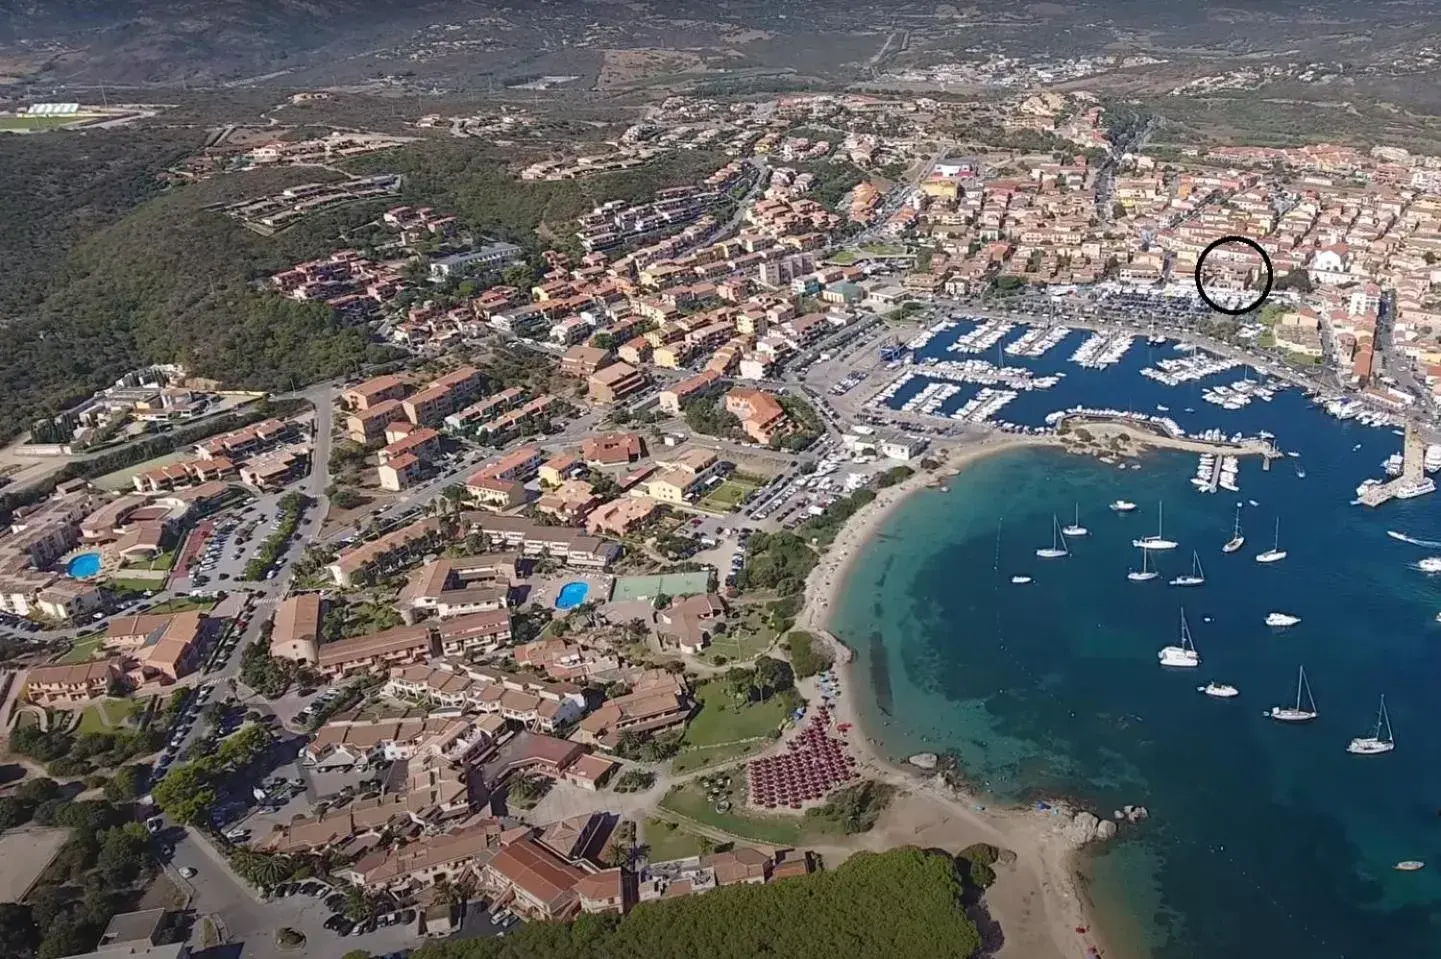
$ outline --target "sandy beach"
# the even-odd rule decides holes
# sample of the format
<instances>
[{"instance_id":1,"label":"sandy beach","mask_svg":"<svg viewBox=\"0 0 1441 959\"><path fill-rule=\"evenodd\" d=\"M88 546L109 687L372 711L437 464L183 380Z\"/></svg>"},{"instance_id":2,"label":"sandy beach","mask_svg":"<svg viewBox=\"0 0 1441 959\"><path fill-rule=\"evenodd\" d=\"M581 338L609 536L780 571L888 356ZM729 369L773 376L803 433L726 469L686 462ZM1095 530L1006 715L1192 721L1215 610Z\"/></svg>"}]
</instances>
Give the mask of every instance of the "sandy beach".
<instances>
[{"instance_id":1,"label":"sandy beach","mask_svg":"<svg viewBox=\"0 0 1441 959\"><path fill-rule=\"evenodd\" d=\"M879 491L876 499L848 522L807 580L806 604L798 619L798 626L825 638L835 650L837 676L845 694L836 702L836 724L853 723L850 741L866 774L904 788L867 839L867 845L879 849L908 844L957 851L975 842L986 842L1016 854L1012 865L997 864L998 881L985 897L988 911L1001 928L1004 943L995 955L1004 959L1071 959L1106 952L1076 874L1077 847L1062 834L1059 818L1027 809L996 808L910 766L895 764L880 753L866 732L858 699L868 694L850 666L853 652L827 630L833 600L843 585L854 557L904 499L989 455L1018 448L1060 445L1057 437L994 434L971 444L950 448L944 466L934 474L918 473L901 484Z\"/></svg>"}]
</instances>

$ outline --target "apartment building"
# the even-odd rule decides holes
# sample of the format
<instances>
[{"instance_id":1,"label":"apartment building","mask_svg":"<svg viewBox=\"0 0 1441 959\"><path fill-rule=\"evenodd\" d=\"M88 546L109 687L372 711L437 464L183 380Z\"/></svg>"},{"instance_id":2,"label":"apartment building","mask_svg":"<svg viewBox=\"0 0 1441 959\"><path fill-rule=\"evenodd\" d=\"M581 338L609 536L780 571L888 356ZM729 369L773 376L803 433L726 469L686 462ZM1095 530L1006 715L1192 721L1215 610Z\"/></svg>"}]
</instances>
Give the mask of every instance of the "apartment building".
<instances>
[{"instance_id":1,"label":"apartment building","mask_svg":"<svg viewBox=\"0 0 1441 959\"><path fill-rule=\"evenodd\" d=\"M623 732L652 733L682 725L687 721L692 710L687 689L680 678L654 669L633 684L631 693L607 701L580 722L576 735L578 741L590 743L609 749L615 747Z\"/></svg>"},{"instance_id":2,"label":"apartment building","mask_svg":"<svg viewBox=\"0 0 1441 959\"><path fill-rule=\"evenodd\" d=\"M348 587L367 581L377 572L394 568L440 544L443 538L440 520L435 517L429 517L392 531L370 542L360 544L341 553L327 569L337 585Z\"/></svg>"},{"instance_id":3,"label":"apartment building","mask_svg":"<svg viewBox=\"0 0 1441 959\"><path fill-rule=\"evenodd\" d=\"M105 696L111 682L123 682L125 675L122 659L112 658L107 660L70 665L59 665L38 667L29 671L25 683L26 699L43 706L58 706L82 703Z\"/></svg>"},{"instance_id":4,"label":"apartment building","mask_svg":"<svg viewBox=\"0 0 1441 959\"><path fill-rule=\"evenodd\" d=\"M509 609L498 609L490 611L475 612L442 621L436 628L442 655L462 660L474 655L487 655L509 644L512 639L512 617Z\"/></svg>"},{"instance_id":5,"label":"apartment building","mask_svg":"<svg viewBox=\"0 0 1441 959\"><path fill-rule=\"evenodd\" d=\"M344 405L350 410L366 410L387 400L399 400L404 398L409 391L409 385L398 377L393 375L383 375L355 385L344 390L341 395Z\"/></svg>"},{"instance_id":6,"label":"apartment building","mask_svg":"<svg viewBox=\"0 0 1441 959\"><path fill-rule=\"evenodd\" d=\"M499 901L506 901L509 908L531 918L542 920L563 920L571 918L580 911L579 897L574 887L588 875L586 871L567 862L534 839L528 838L488 850L475 860L481 885Z\"/></svg>"},{"instance_id":7,"label":"apartment building","mask_svg":"<svg viewBox=\"0 0 1441 959\"><path fill-rule=\"evenodd\" d=\"M534 478L544 458L543 450L535 446L524 446L498 459L484 464L471 478L491 478L524 482Z\"/></svg>"},{"instance_id":8,"label":"apartment building","mask_svg":"<svg viewBox=\"0 0 1441 959\"><path fill-rule=\"evenodd\" d=\"M635 463L646 455L645 442L640 435L633 433L605 433L589 437L582 442L581 457L588 466L599 468L610 467Z\"/></svg>"},{"instance_id":9,"label":"apartment building","mask_svg":"<svg viewBox=\"0 0 1441 959\"><path fill-rule=\"evenodd\" d=\"M624 362L618 362L597 371L588 378L588 394L593 402L607 404L612 403L641 391L649 384L644 373Z\"/></svg>"},{"instance_id":10,"label":"apartment building","mask_svg":"<svg viewBox=\"0 0 1441 959\"><path fill-rule=\"evenodd\" d=\"M425 469L424 464L420 458L410 453L402 453L388 459L377 468L378 485L384 490L398 492L413 486L423 478Z\"/></svg>"},{"instance_id":11,"label":"apartment building","mask_svg":"<svg viewBox=\"0 0 1441 959\"><path fill-rule=\"evenodd\" d=\"M303 593L286 598L278 606L273 620L268 652L272 657L292 660L312 665L318 664L318 653L322 638L321 630L324 611L324 601L320 593Z\"/></svg>"},{"instance_id":12,"label":"apartment building","mask_svg":"<svg viewBox=\"0 0 1441 959\"><path fill-rule=\"evenodd\" d=\"M350 439L365 446L382 440L386 426L395 421L408 418L401 401L394 399L386 399L374 405L361 409L347 417L346 422L347 433Z\"/></svg>"},{"instance_id":13,"label":"apartment building","mask_svg":"<svg viewBox=\"0 0 1441 959\"><path fill-rule=\"evenodd\" d=\"M378 672L397 666L404 666L428 659L435 651L435 640L427 626L401 626L376 633L324 644L318 649L316 665L321 673L332 680L363 672Z\"/></svg>"},{"instance_id":14,"label":"apartment building","mask_svg":"<svg viewBox=\"0 0 1441 959\"><path fill-rule=\"evenodd\" d=\"M573 721L585 712L586 702L583 690L573 684L551 682L485 667L438 660L434 663L413 665L393 675L385 688L390 695L422 701L434 701L450 708L461 708L485 714L495 714L533 730L548 732Z\"/></svg>"},{"instance_id":15,"label":"apartment building","mask_svg":"<svg viewBox=\"0 0 1441 959\"><path fill-rule=\"evenodd\" d=\"M773 396L760 390L744 389L733 389L725 396L725 409L739 419L743 428L749 437L759 444L768 445L772 438L785 431L789 424L783 408Z\"/></svg>"},{"instance_id":16,"label":"apartment building","mask_svg":"<svg viewBox=\"0 0 1441 959\"><path fill-rule=\"evenodd\" d=\"M480 535L493 548L517 550L524 556L549 556L575 567L604 569L620 557L621 551L619 544L603 540L569 528L544 526L524 517L495 515L474 511L461 514L461 522L465 528Z\"/></svg>"},{"instance_id":17,"label":"apartment building","mask_svg":"<svg viewBox=\"0 0 1441 959\"><path fill-rule=\"evenodd\" d=\"M560 371L564 375L582 379L588 378L610 363L612 359L610 351L597 347L579 345L572 347L563 354L560 364Z\"/></svg>"}]
</instances>

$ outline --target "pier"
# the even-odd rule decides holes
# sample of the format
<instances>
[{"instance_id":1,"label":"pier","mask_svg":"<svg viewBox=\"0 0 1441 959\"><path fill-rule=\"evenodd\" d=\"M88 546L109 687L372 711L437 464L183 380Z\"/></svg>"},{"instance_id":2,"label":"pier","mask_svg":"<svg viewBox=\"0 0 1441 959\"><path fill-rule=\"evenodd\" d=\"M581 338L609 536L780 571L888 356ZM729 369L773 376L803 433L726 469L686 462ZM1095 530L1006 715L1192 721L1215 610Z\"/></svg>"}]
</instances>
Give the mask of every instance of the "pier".
<instances>
[{"instance_id":1,"label":"pier","mask_svg":"<svg viewBox=\"0 0 1441 959\"><path fill-rule=\"evenodd\" d=\"M1416 489L1425 478L1424 471L1425 444L1418 430L1408 422L1404 439L1402 472L1399 477L1367 487L1359 491L1358 497L1360 504L1372 507L1379 506L1408 490Z\"/></svg>"}]
</instances>

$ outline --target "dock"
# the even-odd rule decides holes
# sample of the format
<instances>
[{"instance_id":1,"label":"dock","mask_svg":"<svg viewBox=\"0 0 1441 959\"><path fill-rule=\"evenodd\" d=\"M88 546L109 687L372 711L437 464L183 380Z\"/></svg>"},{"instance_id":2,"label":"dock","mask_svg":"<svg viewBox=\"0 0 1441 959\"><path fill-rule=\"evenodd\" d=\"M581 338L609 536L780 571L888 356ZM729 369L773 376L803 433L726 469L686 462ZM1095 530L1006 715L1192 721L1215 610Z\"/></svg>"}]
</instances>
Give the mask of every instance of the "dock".
<instances>
[{"instance_id":1,"label":"dock","mask_svg":"<svg viewBox=\"0 0 1441 959\"><path fill-rule=\"evenodd\" d=\"M1424 442L1418 430L1408 423L1404 439L1402 472L1400 476L1374 486L1370 486L1360 493L1359 500L1361 504L1370 507L1377 507L1396 497L1398 490L1405 485L1417 483L1424 478Z\"/></svg>"}]
</instances>

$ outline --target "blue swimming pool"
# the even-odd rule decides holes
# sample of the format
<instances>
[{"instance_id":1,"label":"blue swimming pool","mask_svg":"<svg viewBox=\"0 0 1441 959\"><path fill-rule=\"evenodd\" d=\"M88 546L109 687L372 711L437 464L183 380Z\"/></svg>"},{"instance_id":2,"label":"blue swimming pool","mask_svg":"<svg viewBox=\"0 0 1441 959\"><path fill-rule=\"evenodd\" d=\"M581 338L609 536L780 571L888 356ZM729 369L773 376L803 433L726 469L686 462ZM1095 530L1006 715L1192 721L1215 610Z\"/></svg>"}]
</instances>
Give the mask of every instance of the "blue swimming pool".
<instances>
[{"instance_id":1,"label":"blue swimming pool","mask_svg":"<svg viewBox=\"0 0 1441 959\"><path fill-rule=\"evenodd\" d=\"M577 581L568 583L561 587L555 603L556 608L562 610L572 609L585 601L589 590L588 583Z\"/></svg>"},{"instance_id":2,"label":"blue swimming pool","mask_svg":"<svg viewBox=\"0 0 1441 959\"><path fill-rule=\"evenodd\" d=\"M66 566L66 572L71 578L84 579L95 577L101 570L101 557L99 552L88 552L71 557Z\"/></svg>"}]
</instances>

